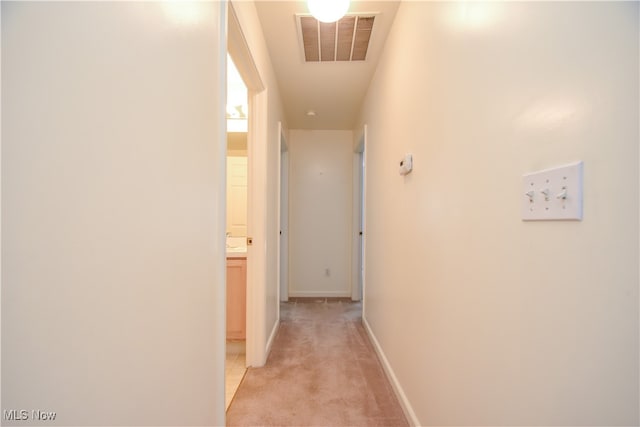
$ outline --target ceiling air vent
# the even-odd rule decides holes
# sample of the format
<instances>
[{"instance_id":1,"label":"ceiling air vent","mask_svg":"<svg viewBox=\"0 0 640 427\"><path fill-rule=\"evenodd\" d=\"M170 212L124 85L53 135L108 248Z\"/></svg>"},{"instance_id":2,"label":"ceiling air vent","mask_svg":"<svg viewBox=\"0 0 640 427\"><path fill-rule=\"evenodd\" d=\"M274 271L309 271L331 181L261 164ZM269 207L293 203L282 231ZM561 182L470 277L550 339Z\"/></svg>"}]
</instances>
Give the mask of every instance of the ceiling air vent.
<instances>
[{"instance_id":1,"label":"ceiling air vent","mask_svg":"<svg viewBox=\"0 0 640 427\"><path fill-rule=\"evenodd\" d=\"M311 16L299 15L298 20L305 61L310 62L343 61L364 61L366 57L375 16L369 15L348 15L334 23L323 23Z\"/></svg>"}]
</instances>

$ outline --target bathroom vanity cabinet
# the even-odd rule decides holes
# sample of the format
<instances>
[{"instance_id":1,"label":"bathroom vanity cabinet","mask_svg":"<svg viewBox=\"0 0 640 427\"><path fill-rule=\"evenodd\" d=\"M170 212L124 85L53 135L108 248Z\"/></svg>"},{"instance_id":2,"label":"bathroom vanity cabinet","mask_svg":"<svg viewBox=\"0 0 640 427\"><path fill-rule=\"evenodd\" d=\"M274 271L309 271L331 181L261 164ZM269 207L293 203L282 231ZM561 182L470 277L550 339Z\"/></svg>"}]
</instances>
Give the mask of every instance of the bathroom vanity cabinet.
<instances>
[{"instance_id":1,"label":"bathroom vanity cabinet","mask_svg":"<svg viewBox=\"0 0 640 427\"><path fill-rule=\"evenodd\" d=\"M227 324L226 329L228 340L244 340L246 336L246 257L227 257L227 309L226 320Z\"/></svg>"}]
</instances>

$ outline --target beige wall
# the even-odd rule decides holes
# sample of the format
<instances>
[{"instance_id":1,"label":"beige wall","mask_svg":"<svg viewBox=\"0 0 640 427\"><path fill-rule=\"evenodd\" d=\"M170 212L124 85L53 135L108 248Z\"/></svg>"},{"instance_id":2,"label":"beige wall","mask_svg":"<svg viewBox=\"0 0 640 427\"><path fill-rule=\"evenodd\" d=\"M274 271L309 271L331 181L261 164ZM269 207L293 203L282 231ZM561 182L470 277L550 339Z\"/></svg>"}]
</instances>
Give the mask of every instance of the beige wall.
<instances>
[{"instance_id":1,"label":"beige wall","mask_svg":"<svg viewBox=\"0 0 640 427\"><path fill-rule=\"evenodd\" d=\"M639 3L402 2L363 108L362 123L368 123L367 172L366 318L414 414L413 421L425 425L638 425L638 412L638 233ZM521 176L525 173L578 160L584 160L584 220L580 222L521 222ZM398 175L398 161L406 151L414 154L414 171L405 178Z\"/></svg>"},{"instance_id":2,"label":"beige wall","mask_svg":"<svg viewBox=\"0 0 640 427\"><path fill-rule=\"evenodd\" d=\"M353 155L351 131L319 131L291 130L289 134L289 158L290 164L289 187L289 295L293 297L316 296L336 296L347 297L351 296L351 268L352 172Z\"/></svg>"},{"instance_id":3,"label":"beige wall","mask_svg":"<svg viewBox=\"0 0 640 427\"><path fill-rule=\"evenodd\" d=\"M222 425L224 421L224 219L218 208L224 204L224 172L225 152L222 99L225 50L221 31L222 3L204 3L163 8L162 3L46 3L2 3L2 409L39 409L57 412L56 420L47 425ZM34 420L14 424L32 425Z\"/></svg>"}]
</instances>

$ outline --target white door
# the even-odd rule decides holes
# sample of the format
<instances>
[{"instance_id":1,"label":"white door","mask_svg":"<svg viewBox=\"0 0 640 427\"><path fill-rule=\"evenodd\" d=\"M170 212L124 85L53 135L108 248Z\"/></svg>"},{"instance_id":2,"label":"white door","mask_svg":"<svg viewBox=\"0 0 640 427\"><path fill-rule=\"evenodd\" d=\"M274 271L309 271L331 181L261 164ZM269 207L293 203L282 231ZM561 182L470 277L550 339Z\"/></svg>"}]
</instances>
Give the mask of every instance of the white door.
<instances>
[{"instance_id":1,"label":"white door","mask_svg":"<svg viewBox=\"0 0 640 427\"><path fill-rule=\"evenodd\" d=\"M288 162L288 154L286 141L280 124L281 159L280 166L281 173L280 178L280 250L279 269L280 301L288 301L288 259L289 255L288 244L288 175L289 171Z\"/></svg>"},{"instance_id":2,"label":"white door","mask_svg":"<svg viewBox=\"0 0 640 427\"><path fill-rule=\"evenodd\" d=\"M359 153L359 157L358 161L359 165L359 195L358 193L359 211L358 244L358 282L357 295L359 301L362 297L362 293L364 281L364 174L365 170L364 157L364 151Z\"/></svg>"},{"instance_id":3,"label":"white door","mask_svg":"<svg viewBox=\"0 0 640 427\"><path fill-rule=\"evenodd\" d=\"M364 275L365 263L365 243L366 205L365 201L366 193L366 151L365 153L367 128L365 124L354 154L353 173L353 211L354 215L352 224L354 232L352 248L352 300L357 301L362 300L364 295L365 279Z\"/></svg>"}]
</instances>

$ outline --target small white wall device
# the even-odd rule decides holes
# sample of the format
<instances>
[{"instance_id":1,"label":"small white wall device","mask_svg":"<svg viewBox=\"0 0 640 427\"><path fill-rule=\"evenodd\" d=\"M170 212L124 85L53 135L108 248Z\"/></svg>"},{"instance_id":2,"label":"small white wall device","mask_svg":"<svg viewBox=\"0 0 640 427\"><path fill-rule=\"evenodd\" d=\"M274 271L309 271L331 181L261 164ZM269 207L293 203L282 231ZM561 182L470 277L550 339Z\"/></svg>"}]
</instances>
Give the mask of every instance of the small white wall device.
<instances>
[{"instance_id":1,"label":"small white wall device","mask_svg":"<svg viewBox=\"0 0 640 427\"><path fill-rule=\"evenodd\" d=\"M403 176L409 174L412 170L412 154L406 154L402 160L400 161L400 165L399 174Z\"/></svg>"}]
</instances>

